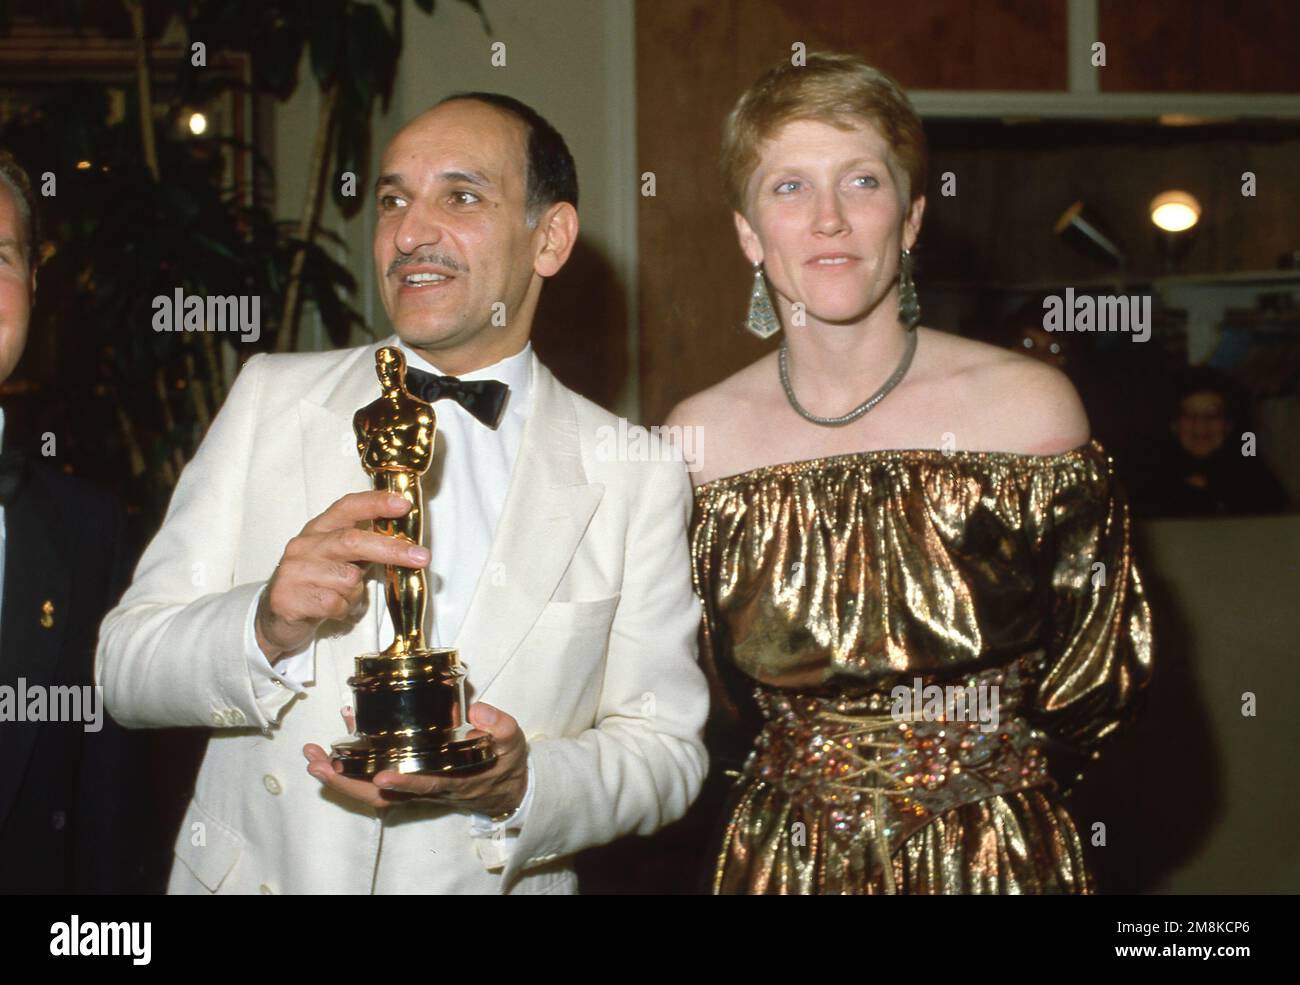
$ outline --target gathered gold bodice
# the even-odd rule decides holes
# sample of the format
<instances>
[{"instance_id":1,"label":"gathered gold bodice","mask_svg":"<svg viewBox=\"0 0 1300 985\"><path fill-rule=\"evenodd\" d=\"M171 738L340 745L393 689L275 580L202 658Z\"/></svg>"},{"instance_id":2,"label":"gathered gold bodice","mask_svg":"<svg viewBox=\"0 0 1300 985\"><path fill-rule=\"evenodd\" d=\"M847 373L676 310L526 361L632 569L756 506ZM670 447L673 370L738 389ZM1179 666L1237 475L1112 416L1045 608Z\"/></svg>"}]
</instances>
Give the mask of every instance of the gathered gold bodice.
<instances>
[{"instance_id":1,"label":"gathered gold bodice","mask_svg":"<svg viewBox=\"0 0 1300 985\"><path fill-rule=\"evenodd\" d=\"M1042 789L1057 789L1123 719L1153 667L1150 614L1132 554L1129 515L1106 452L1096 442L1053 456L930 450L881 450L768 466L698 486L691 535L694 580L704 607L702 650L726 705L756 710L764 721L741 783L747 783L719 863L719 891L840 891L855 878L890 892L913 877L880 861L943 812ZM970 722L902 722L891 710L891 690L916 683L1001 689L999 726L994 736ZM791 805L796 815L825 828L821 844L809 855L787 845ZM840 871L819 857L841 844ZM1054 856L1080 869L1081 860L1059 845ZM1000 871L993 882L1037 877ZM1025 800L1022 810L1042 814L1048 807Z\"/></svg>"}]
</instances>

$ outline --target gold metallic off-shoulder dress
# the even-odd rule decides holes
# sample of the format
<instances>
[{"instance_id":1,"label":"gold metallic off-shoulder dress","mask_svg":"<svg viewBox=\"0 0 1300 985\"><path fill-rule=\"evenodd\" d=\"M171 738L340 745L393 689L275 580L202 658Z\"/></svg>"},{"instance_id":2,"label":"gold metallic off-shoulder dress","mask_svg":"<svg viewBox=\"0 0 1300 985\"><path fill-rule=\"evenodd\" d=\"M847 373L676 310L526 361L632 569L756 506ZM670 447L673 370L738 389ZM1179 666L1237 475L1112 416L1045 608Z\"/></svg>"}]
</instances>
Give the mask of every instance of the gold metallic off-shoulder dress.
<instances>
[{"instance_id":1,"label":"gold metallic off-shoulder dress","mask_svg":"<svg viewBox=\"0 0 1300 985\"><path fill-rule=\"evenodd\" d=\"M930 450L882 450L769 466L698 486L690 535L695 588L704 604L700 646L721 706L752 722L757 735L732 790L713 881L715 893L1089 893L1095 890L1064 795L1101 743L1129 717L1152 671L1151 617L1132 555L1128 510L1108 456L1097 442L1052 456Z\"/></svg>"}]
</instances>

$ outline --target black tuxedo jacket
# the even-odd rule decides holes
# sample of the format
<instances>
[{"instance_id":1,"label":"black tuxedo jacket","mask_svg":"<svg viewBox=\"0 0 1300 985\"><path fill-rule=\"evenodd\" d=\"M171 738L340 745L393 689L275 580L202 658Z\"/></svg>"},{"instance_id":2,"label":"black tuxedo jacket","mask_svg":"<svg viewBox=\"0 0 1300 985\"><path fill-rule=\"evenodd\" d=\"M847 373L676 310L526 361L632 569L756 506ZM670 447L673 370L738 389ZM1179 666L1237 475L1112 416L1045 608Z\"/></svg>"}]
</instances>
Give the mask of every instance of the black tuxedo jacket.
<instances>
[{"instance_id":1,"label":"black tuxedo jacket","mask_svg":"<svg viewBox=\"0 0 1300 985\"><path fill-rule=\"evenodd\" d=\"M149 733L127 733L104 712L102 731L86 732L80 723L0 721L0 892L133 892L157 890L158 873L152 860L161 839L154 824ZM113 500L85 481L68 476L26 457L19 485L5 508L5 557L0 625L0 684L16 688L21 677L28 688L93 684L93 659L99 624L126 586L131 565L123 515Z\"/></svg>"}]
</instances>

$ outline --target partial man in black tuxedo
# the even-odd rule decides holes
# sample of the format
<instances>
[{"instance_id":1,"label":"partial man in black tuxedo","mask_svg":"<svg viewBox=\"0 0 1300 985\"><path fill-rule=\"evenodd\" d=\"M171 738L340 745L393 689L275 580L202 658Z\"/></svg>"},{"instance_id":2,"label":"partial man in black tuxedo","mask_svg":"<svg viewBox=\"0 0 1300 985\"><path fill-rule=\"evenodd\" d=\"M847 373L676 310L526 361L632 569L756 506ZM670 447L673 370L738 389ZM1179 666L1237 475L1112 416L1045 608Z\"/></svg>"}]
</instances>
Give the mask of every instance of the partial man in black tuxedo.
<instances>
[{"instance_id":1,"label":"partial man in black tuxedo","mask_svg":"<svg viewBox=\"0 0 1300 985\"><path fill-rule=\"evenodd\" d=\"M160 839L153 827L148 734L127 732L109 718L93 685L93 657L99 624L129 581L131 560L124 534L124 516L113 500L87 482L62 473L18 448L0 452L0 541L3 545L0 595L0 893L87 893L160 891L161 872L153 856ZM0 149L0 385L11 375L24 350L36 287L37 216L29 179L10 154ZM14 444L4 433L4 409L0 406L0 448ZM76 712L81 721L51 721L57 702L60 718Z\"/></svg>"}]
</instances>

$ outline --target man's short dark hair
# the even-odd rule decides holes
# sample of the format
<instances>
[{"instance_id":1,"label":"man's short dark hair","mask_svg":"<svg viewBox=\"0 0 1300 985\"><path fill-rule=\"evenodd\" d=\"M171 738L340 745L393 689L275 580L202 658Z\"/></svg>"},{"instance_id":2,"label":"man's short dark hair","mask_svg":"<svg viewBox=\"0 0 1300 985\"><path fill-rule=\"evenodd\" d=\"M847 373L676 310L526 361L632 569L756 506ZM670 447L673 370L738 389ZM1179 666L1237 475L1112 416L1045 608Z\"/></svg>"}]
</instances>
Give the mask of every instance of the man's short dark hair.
<instances>
[{"instance_id":1,"label":"man's short dark hair","mask_svg":"<svg viewBox=\"0 0 1300 985\"><path fill-rule=\"evenodd\" d=\"M7 188L14 200L19 219L23 229L23 254L30 268L35 265L36 249L39 239L39 222L35 198L28 175L10 152L0 149L0 183Z\"/></svg>"},{"instance_id":2,"label":"man's short dark hair","mask_svg":"<svg viewBox=\"0 0 1300 985\"><path fill-rule=\"evenodd\" d=\"M438 105L461 100L475 100L495 107L513 115L525 125L527 156L526 212L530 225L536 222L542 210L558 202L567 202L576 208L578 203L578 185L574 161L565 141L550 123L527 104L503 94L479 91L455 93L439 101Z\"/></svg>"}]
</instances>

